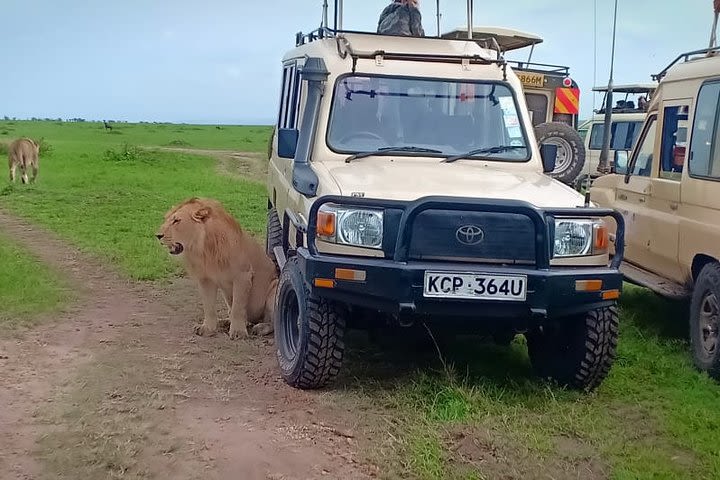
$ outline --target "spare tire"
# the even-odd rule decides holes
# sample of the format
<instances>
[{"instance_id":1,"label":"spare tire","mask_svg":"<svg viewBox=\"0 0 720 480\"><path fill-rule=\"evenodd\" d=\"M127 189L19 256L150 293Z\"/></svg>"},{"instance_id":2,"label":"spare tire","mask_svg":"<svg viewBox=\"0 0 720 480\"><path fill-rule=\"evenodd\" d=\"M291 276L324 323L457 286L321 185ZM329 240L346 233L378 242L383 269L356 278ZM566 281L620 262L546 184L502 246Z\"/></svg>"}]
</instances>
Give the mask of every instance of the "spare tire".
<instances>
[{"instance_id":1,"label":"spare tire","mask_svg":"<svg viewBox=\"0 0 720 480\"><path fill-rule=\"evenodd\" d=\"M575 180L582 171L585 161L585 149L583 141L578 132L569 125L559 122L550 122L541 124L535 127L536 138L539 144L549 144L557 146L557 157L555 170L548 175L568 185L573 186Z\"/></svg>"}]
</instances>

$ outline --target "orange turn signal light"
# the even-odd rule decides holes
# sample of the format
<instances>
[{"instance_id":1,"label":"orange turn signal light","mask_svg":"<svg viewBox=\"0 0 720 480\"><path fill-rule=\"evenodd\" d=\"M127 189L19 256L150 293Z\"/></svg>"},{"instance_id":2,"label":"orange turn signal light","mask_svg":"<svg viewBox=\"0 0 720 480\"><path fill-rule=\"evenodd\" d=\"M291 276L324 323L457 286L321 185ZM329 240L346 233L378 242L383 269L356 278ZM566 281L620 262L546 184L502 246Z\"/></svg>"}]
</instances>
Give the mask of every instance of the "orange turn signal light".
<instances>
[{"instance_id":1,"label":"orange turn signal light","mask_svg":"<svg viewBox=\"0 0 720 480\"><path fill-rule=\"evenodd\" d=\"M577 280L575 283L575 288L577 292L599 292L602 288L602 280L596 279L591 280Z\"/></svg>"},{"instance_id":2,"label":"orange turn signal light","mask_svg":"<svg viewBox=\"0 0 720 480\"><path fill-rule=\"evenodd\" d=\"M614 300L619 298L620 296L620 291L616 289L612 289L614 290L608 290L603 292L602 295L603 300Z\"/></svg>"},{"instance_id":3,"label":"orange turn signal light","mask_svg":"<svg viewBox=\"0 0 720 480\"><path fill-rule=\"evenodd\" d=\"M314 280L314 286L320 288L327 288L332 289L335 285L335 281L332 279L317 278L315 279Z\"/></svg>"},{"instance_id":4,"label":"orange turn signal light","mask_svg":"<svg viewBox=\"0 0 720 480\"><path fill-rule=\"evenodd\" d=\"M320 210L318 213L316 225L317 235L325 237L334 237L335 233L336 220L336 216L335 212L325 211Z\"/></svg>"},{"instance_id":5,"label":"orange turn signal light","mask_svg":"<svg viewBox=\"0 0 720 480\"><path fill-rule=\"evenodd\" d=\"M339 280L358 281L366 281L366 271L362 270L345 269L339 268L335 268L335 278Z\"/></svg>"},{"instance_id":6,"label":"orange turn signal light","mask_svg":"<svg viewBox=\"0 0 720 480\"><path fill-rule=\"evenodd\" d=\"M603 252L608 249L609 243L609 239L608 230L605 225L598 225L595 229L594 248L595 252Z\"/></svg>"}]
</instances>

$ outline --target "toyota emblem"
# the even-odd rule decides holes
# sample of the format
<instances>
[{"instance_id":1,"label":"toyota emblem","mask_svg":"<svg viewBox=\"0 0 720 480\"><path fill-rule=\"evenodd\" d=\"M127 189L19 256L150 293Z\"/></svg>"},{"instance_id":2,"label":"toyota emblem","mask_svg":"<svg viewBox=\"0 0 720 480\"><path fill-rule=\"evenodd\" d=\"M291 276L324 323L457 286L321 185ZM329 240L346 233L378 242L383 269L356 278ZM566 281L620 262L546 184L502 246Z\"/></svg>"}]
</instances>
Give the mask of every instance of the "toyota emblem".
<instances>
[{"instance_id":1,"label":"toyota emblem","mask_svg":"<svg viewBox=\"0 0 720 480\"><path fill-rule=\"evenodd\" d=\"M476 245L480 243L484 240L484 233L482 229L478 226L474 225L464 225L457 229L456 234L456 239L462 244L470 246Z\"/></svg>"}]
</instances>

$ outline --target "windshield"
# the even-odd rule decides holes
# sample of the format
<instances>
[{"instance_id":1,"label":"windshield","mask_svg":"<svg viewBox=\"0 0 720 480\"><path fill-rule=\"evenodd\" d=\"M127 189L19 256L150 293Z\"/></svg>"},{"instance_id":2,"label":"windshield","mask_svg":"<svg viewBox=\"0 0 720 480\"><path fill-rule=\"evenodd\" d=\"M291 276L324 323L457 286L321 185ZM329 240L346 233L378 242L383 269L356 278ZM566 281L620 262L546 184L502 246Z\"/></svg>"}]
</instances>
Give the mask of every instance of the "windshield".
<instances>
[{"instance_id":1,"label":"windshield","mask_svg":"<svg viewBox=\"0 0 720 480\"><path fill-rule=\"evenodd\" d=\"M480 82L464 83L458 81L352 75L340 78L336 84L327 138L329 147L337 152L346 153L370 152L389 147L394 150L404 147L434 150L440 153L421 153L425 156L452 156L483 149L489 150L476 156L493 160L525 161L529 159L526 137L512 92L507 86L499 83Z\"/></svg>"}]
</instances>

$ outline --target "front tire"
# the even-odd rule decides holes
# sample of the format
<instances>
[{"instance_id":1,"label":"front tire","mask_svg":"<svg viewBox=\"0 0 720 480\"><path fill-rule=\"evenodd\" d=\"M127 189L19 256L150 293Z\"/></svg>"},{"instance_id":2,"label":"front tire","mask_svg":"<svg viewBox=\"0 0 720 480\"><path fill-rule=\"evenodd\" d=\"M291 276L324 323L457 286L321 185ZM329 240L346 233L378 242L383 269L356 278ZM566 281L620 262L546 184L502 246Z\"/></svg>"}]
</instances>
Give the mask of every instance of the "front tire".
<instances>
[{"instance_id":1,"label":"front tire","mask_svg":"<svg viewBox=\"0 0 720 480\"><path fill-rule=\"evenodd\" d=\"M590 391L598 387L606 377L615 359L619 332L619 322L617 308L615 305L594 310L558 322L554 325L526 333L528 348L528 353L535 372L542 378L552 378L562 385L581 390Z\"/></svg>"},{"instance_id":2,"label":"front tire","mask_svg":"<svg viewBox=\"0 0 720 480\"><path fill-rule=\"evenodd\" d=\"M567 124L560 122L548 122L536 126L535 130L538 143L556 145L558 148L556 166L555 170L548 175L570 186L581 172L585 163L586 152L582 139L577 131Z\"/></svg>"},{"instance_id":3,"label":"front tire","mask_svg":"<svg viewBox=\"0 0 720 480\"><path fill-rule=\"evenodd\" d=\"M266 243L266 253L275 264L278 269L279 269L278 263L274 252L274 248L283 244L282 239L283 232L282 231L282 226L275 208L271 208L268 212L267 218Z\"/></svg>"},{"instance_id":4,"label":"front tire","mask_svg":"<svg viewBox=\"0 0 720 480\"><path fill-rule=\"evenodd\" d=\"M291 258L286 263L281 273L277 290L276 304L274 320L275 341L281 374L286 383L296 388L305 389L315 389L323 387L334 380L341 369L344 353L345 312L338 304L319 298L313 298L304 283L302 272L296 258Z\"/></svg>"},{"instance_id":5,"label":"front tire","mask_svg":"<svg viewBox=\"0 0 720 480\"><path fill-rule=\"evenodd\" d=\"M715 263L705 265L698 276L693 291L690 309L690 339L693 355L694 364L700 370L706 372L715 379L720 379L720 346L718 330L720 326L720 264Z\"/></svg>"}]
</instances>

